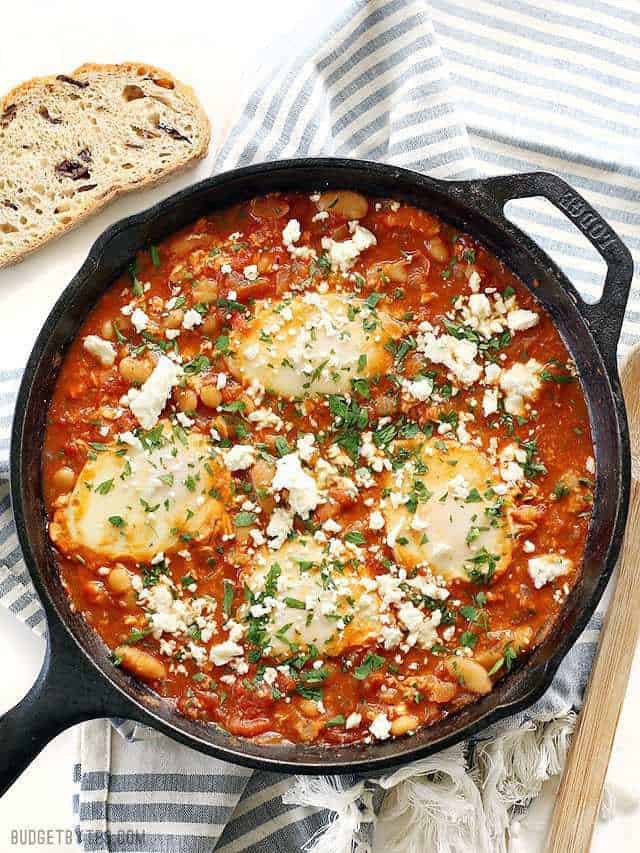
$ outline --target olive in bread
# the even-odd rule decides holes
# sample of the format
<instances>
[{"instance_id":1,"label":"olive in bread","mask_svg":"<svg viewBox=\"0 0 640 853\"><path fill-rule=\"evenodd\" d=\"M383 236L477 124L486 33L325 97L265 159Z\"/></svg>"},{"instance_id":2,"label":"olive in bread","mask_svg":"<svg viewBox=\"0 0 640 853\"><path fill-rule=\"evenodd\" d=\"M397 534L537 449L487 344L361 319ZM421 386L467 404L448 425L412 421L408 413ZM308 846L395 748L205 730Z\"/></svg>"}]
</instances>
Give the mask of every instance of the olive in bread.
<instances>
[{"instance_id":1,"label":"olive in bread","mask_svg":"<svg viewBox=\"0 0 640 853\"><path fill-rule=\"evenodd\" d=\"M206 156L210 138L210 123L194 92L165 71L146 64L129 62L116 65L85 64L70 74L38 78L19 85L0 101L0 267L16 262L46 242L68 230L118 196L133 189L149 187Z\"/></svg>"}]
</instances>

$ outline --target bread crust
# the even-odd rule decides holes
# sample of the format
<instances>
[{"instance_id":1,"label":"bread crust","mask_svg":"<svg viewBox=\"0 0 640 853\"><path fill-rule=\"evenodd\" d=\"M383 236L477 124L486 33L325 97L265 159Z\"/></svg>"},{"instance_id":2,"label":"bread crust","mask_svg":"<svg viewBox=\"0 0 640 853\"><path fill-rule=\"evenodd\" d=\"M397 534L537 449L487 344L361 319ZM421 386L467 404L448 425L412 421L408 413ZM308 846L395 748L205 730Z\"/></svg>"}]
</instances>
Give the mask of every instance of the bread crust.
<instances>
[{"instance_id":1,"label":"bread crust","mask_svg":"<svg viewBox=\"0 0 640 853\"><path fill-rule=\"evenodd\" d=\"M56 86L62 78L76 80L82 83L90 81L98 74L112 74L118 77L129 75L146 79L151 78L169 82L173 85L172 91L191 107L191 114L198 129L196 144L191 147L186 156L178 156L169 164L164 164L142 178L128 181L114 170L110 184L98 189L81 209L75 210L70 221L57 220L54 227L49 227L40 233L34 233L27 245L12 246L0 243L0 268L17 263L45 244L71 230L115 199L134 190L152 187L192 166L207 154L211 136L210 122L192 87L183 83L166 70L146 63L126 61L118 64L85 63L67 75L53 75L31 79L17 85L0 100L0 119L14 103L18 106L35 93L45 92L48 85ZM2 169L0 168L0 229L2 225L2 198L3 194ZM0 149L0 166L3 153Z\"/></svg>"}]
</instances>

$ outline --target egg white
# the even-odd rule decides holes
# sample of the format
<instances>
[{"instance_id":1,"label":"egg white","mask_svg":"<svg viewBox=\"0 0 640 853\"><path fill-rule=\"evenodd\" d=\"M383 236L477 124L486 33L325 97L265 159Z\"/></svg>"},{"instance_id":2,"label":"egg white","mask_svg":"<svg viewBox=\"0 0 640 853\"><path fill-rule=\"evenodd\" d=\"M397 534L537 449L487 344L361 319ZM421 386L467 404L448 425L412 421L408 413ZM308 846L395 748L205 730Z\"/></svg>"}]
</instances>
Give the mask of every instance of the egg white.
<instances>
[{"instance_id":1,"label":"egg white","mask_svg":"<svg viewBox=\"0 0 640 853\"><path fill-rule=\"evenodd\" d=\"M198 540L206 539L219 526L230 526L223 503L210 493L222 494L227 490L229 475L219 461L212 457L206 437L196 432L175 436L166 421L163 425L162 446L145 449L138 441L113 443L87 459L73 490L56 510L50 526L51 538L60 549L69 554L86 549L107 559L131 558L137 561L151 560L156 554L185 546L182 536Z\"/></svg>"},{"instance_id":2,"label":"egg white","mask_svg":"<svg viewBox=\"0 0 640 853\"><path fill-rule=\"evenodd\" d=\"M387 540L398 563L411 570L421 564L448 581L458 579L469 580L474 568L484 575L489 568L489 561L481 559L484 552L493 556L491 575L496 576L505 571L511 560L513 534L507 506L495 512L501 501L493 489L499 482L487 457L478 448L447 442L445 451L441 442L414 440L396 443L396 450L402 448L410 454L410 460L397 472L387 472L384 484L390 495L382 501L382 511L386 522Z\"/></svg>"},{"instance_id":3,"label":"egg white","mask_svg":"<svg viewBox=\"0 0 640 853\"><path fill-rule=\"evenodd\" d=\"M294 649L306 650L313 644L323 656L338 656L349 647L375 644L382 628L380 613L381 605L377 592L368 590L365 578L348 566L339 571L332 567L332 562L321 545L309 537L286 543L276 551L263 550L257 554L254 565L243 573L243 581L256 597L264 593L270 570L274 565L280 568L273 593L265 598L264 605L266 611L264 625L268 635L272 656L279 659L290 657ZM251 606L247 604L242 612L245 618ZM304 608L291 606L293 602L304 604Z\"/></svg>"},{"instance_id":4,"label":"egg white","mask_svg":"<svg viewBox=\"0 0 640 853\"><path fill-rule=\"evenodd\" d=\"M280 396L290 399L312 394L344 393L351 390L351 380L385 373L392 365L392 356L384 346L390 339L402 335L402 325L380 309L373 310L364 300L336 293L319 294L315 292L275 301L267 300L256 304L254 316L248 327L230 336L230 368L237 378L247 384L256 382Z\"/></svg>"}]
</instances>

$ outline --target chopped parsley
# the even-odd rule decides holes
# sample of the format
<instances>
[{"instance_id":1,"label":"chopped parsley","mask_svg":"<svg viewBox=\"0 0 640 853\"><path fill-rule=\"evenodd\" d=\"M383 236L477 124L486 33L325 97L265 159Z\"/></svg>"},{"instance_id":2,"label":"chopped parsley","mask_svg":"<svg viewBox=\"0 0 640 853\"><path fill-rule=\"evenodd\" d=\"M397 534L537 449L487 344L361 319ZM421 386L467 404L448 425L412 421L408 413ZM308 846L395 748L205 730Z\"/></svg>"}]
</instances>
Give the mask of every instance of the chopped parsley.
<instances>
[{"instance_id":1,"label":"chopped parsley","mask_svg":"<svg viewBox=\"0 0 640 853\"><path fill-rule=\"evenodd\" d=\"M322 688L315 687L311 687L305 684L298 684L295 691L304 698L313 701L318 702L322 701L323 695Z\"/></svg>"},{"instance_id":2,"label":"chopped parsley","mask_svg":"<svg viewBox=\"0 0 640 853\"><path fill-rule=\"evenodd\" d=\"M356 679L363 680L370 676L374 672L380 669L385 664L385 658L374 653L369 652L365 657L360 665L354 669L353 674Z\"/></svg>"},{"instance_id":3,"label":"chopped parsley","mask_svg":"<svg viewBox=\"0 0 640 853\"><path fill-rule=\"evenodd\" d=\"M495 573L500 557L489 552L483 546L477 554L467 560L465 564L465 569L470 580L477 583L488 583L492 578Z\"/></svg>"},{"instance_id":4,"label":"chopped parsley","mask_svg":"<svg viewBox=\"0 0 640 853\"><path fill-rule=\"evenodd\" d=\"M508 672L510 671L514 662L517 658L517 651L508 643L503 650L503 654L499 660L495 663L488 673L489 676L495 675L504 666Z\"/></svg>"},{"instance_id":5,"label":"chopped parsley","mask_svg":"<svg viewBox=\"0 0 640 853\"><path fill-rule=\"evenodd\" d=\"M211 363L209 358L206 356L201 354L188 361L183 367L185 374L192 375L201 373L209 368Z\"/></svg>"},{"instance_id":6,"label":"chopped parsley","mask_svg":"<svg viewBox=\"0 0 640 853\"><path fill-rule=\"evenodd\" d=\"M357 460L361 441L360 433L369 425L369 413L367 408L362 407L354 400L349 401L342 395L329 395L329 409L334 418L334 428L336 432L336 442L353 460Z\"/></svg>"},{"instance_id":7,"label":"chopped parsley","mask_svg":"<svg viewBox=\"0 0 640 853\"><path fill-rule=\"evenodd\" d=\"M558 500L570 494L572 490L564 482L558 481L555 485L552 492L553 496Z\"/></svg>"},{"instance_id":8,"label":"chopped parsley","mask_svg":"<svg viewBox=\"0 0 640 853\"><path fill-rule=\"evenodd\" d=\"M225 615L229 616L231 613L234 594L234 585L230 580L224 579L223 585L224 587L222 608Z\"/></svg>"},{"instance_id":9,"label":"chopped parsley","mask_svg":"<svg viewBox=\"0 0 640 853\"><path fill-rule=\"evenodd\" d=\"M277 436L275 440L275 448L279 456L282 457L291 453L291 449L288 444L285 438L281 436Z\"/></svg>"},{"instance_id":10,"label":"chopped parsley","mask_svg":"<svg viewBox=\"0 0 640 853\"><path fill-rule=\"evenodd\" d=\"M216 339L215 346L216 351L220 352L225 354L229 352L229 335L221 335Z\"/></svg>"},{"instance_id":11,"label":"chopped parsley","mask_svg":"<svg viewBox=\"0 0 640 853\"><path fill-rule=\"evenodd\" d=\"M547 467L538 458L537 442L533 439L525 442L520 442L520 445L526 454L526 458L522 465L525 476L529 479L533 479L539 475L547 473Z\"/></svg>"},{"instance_id":12,"label":"chopped parsley","mask_svg":"<svg viewBox=\"0 0 640 853\"><path fill-rule=\"evenodd\" d=\"M462 646L473 649L476 645L478 640L478 635L473 632L469 631L464 631L460 638L460 642Z\"/></svg>"},{"instance_id":13,"label":"chopped parsley","mask_svg":"<svg viewBox=\"0 0 640 853\"><path fill-rule=\"evenodd\" d=\"M126 645L134 644L139 642L151 633L152 629L151 627L140 630L138 629L131 629L129 636L123 641Z\"/></svg>"}]
</instances>

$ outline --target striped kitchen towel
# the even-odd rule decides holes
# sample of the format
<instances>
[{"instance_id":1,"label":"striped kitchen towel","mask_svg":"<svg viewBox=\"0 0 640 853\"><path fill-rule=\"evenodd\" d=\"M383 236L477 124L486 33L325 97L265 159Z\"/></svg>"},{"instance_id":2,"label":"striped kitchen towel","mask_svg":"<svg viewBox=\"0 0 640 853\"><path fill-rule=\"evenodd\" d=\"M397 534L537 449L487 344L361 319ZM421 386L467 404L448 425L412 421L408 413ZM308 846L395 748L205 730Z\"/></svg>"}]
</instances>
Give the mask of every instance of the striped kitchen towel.
<instances>
[{"instance_id":1,"label":"striped kitchen towel","mask_svg":"<svg viewBox=\"0 0 640 853\"><path fill-rule=\"evenodd\" d=\"M599 0L432 0L430 6L418 0L328 1L268 52L274 58L216 156L216 171L269 159L321 154L378 159L441 177L457 178L535 169L553 170L578 188L617 229L638 261L640 254L640 125L636 118L640 84L640 20L634 0L612 4ZM461 746L374 780L300 779L244 770L199 755L141 727L96 721L82 728L75 806L82 848L97 851L291 851L310 848L338 853L370 849L379 792L387 792L377 823L375 848L393 851L440 851L502 853L508 848L510 820L562 766L575 709L579 707L601 624L599 612L564 662L550 690L532 709ZM596 300L604 265L583 238L545 201L512 202L508 214L552 255L588 300ZM42 616L17 548L7 496L0 500L0 556L9 568L0 580L0 599L36 630L42 630ZM20 374L0 374L0 444L5 458L12 401ZM640 339L640 292L635 282L623 331L621 350Z\"/></svg>"}]
</instances>

